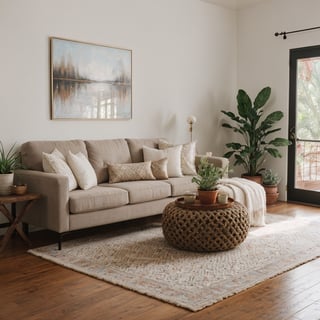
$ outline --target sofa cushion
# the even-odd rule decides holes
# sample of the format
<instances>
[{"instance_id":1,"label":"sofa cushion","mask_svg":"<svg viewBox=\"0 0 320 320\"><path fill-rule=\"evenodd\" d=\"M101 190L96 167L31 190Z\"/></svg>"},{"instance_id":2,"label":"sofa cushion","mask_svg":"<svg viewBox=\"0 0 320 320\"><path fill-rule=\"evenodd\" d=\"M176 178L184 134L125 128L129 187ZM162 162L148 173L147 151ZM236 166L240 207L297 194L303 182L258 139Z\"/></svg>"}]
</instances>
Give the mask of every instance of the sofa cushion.
<instances>
[{"instance_id":1,"label":"sofa cushion","mask_svg":"<svg viewBox=\"0 0 320 320\"><path fill-rule=\"evenodd\" d=\"M181 165L182 173L185 175L195 175L196 173L195 159L196 155L196 141L193 141L188 143L182 144L181 159ZM166 149L166 148L174 146L163 139L160 139L159 144L159 149Z\"/></svg>"},{"instance_id":2,"label":"sofa cushion","mask_svg":"<svg viewBox=\"0 0 320 320\"><path fill-rule=\"evenodd\" d=\"M129 203L132 204L150 201L162 199L171 196L171 189L170 184L162 181L131 181L129 182L122 182L114 184L100 184L103 186L115 188L119 188L125 190L129 193Z\"/></svg>"},{"instance_id":3,"label":"sofa cushion","mask_svg":"<svg viewBox=\"0 0 320 320\"><path fill-rule=\"evenodd\" d=\"M184 194L188 191L189 192L195 192L197 191L197 187L196 184L191 182L192 178L192 176L183 176L185 177L175 178L169 178L168 180L164 180L164 182L168 183L171 187L171 192L172 196L180 196Z\"/></svg>"},{"instance_id":4,"label":"sofa cushion","mask_svg":"<svg viewBox=\"0 0 320 320\"><path fill-rule=\"evenodd\" d=\"M141 139L131 139L127 138L126 141L127 141L131 156L132 162L142 162L144 161L143 152L143 146L147 146L151 148L158 148L159 138Z\"/></svg>"},{"instance_id":5,"label":"sofa cushion","mask_svg":"<svg viewBox=\"0 0 320 320\"><path fill-rule=\"evenodd\" d=\"M61 174L65 176L67 176L69 185L69 191L76 189L78 185L77 181L64 156L58 149L54 149L53 153L48 154L43 152L43 158L42 160L44 172L51 173Z\"/></svg>"},{"instance_id":6,"label":"sofa cushion","mask_svg":"<svg viewBox=\"0 0 320 320\"><path fill-rule=\"evenodd\" d=\"M73 154L70 150L69 153L67 157L67 161L74 174L81 189L85 189L83 190L89 189L97 185L97 178L94 170L92 166L87 158L84 154L80 152L76 154Z\"/></svg>"},{"instance_id":7,"label":"sofa cushion","mask_svg":"<svg viewBox=\"0 0 320 320\"><path fill-rule=\"evenodd\" d=\"M152 148L145 146L143 147L144 161L155 161L167 157L168 161L167 168L169 178L170 177L178 177L182 176L181 165L181 153L182 147L181 145L179 146L171 147L166 149L160 150Z\"/></svg>"},{"instance_id":8,"label":"sofa cushion","mask_svg":"<svg viewBox=\"0 0 320 320\"><path fill-rule=\"evenodd\" d=\"M168 159L166 158L164 158L159 160L153 161L151 163L151 169L153 174L155 178L160 180L167 179L168 179L168 173L167 169Z\"/></svg>"},{"instance_id":9,"label":"sofa cushion","mask_svg":"<svg viewBox=\"0 0 320 320\"><path fill-rule=\"evenodd\" d=\"M151 161L146 162L133 163L121 164L108 164L109 183L114 183L127 181L150 180L156 180L151 170Z\"/></svg>"},{"instance_id":10,"label":"sofa cushion","mask_svg":"<svg viewBox=\"0 0 320 320\"><path fill-rule=\"evenodd\" d=\"M104 140L89 140L85 141L88 153L88 158L94 169L96 173L98 183L107 182L108 178L107 163L128 163L132 162L128 145L125 139L106 139Z\"/></svg>"},{"instance_id":11,"label":"sofa cushion","mask_svg":"<svg viewBox=\"0 0 320 320\"><path fill-rule=\"evenodd\" d=\"M84 141L80 140L73 140L57 141L50 140L46 141L31 141L21 144L21 156L23 165L28 169L34 170L43 171L42 160L42 152L51 153L56 148L66 157L67 157L69 150L74 153L81 152L87 156L87 152L86 147Z\"/></svg>"},{"instance_id":12,"label":"sofa cushion","mask_svg":"<svg viewBox=\"0 0 320 320\"><path fill-rule=\"evenodd\" d=\"M106 209L110 208L119 207L128 204L128 192L122 189L116 188L108 188L97 186L87 190L75 190L70 193L69 208L71 213L75 214L78 213L87 212Z\"/></svg>"}]
</instances>

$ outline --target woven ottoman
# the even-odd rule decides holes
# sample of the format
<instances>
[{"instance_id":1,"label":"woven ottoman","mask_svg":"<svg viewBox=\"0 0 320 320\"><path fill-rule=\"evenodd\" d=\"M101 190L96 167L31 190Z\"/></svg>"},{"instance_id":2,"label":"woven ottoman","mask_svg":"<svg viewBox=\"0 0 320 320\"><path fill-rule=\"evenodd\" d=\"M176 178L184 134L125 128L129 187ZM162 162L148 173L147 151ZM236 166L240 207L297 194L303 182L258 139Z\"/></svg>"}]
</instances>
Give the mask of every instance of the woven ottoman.
<instances>
[{"instance_id":1,"label":"woven ottoman","mask_svg":"<svg viewBox=\"0 0 320 320\"><path fill-rule=\"evenodd\" d=\"M211 209L207 210L192 208L182 208L177 206L175 202L171 202L165 207L162 218L162 227L164 236L168 243L173 246L180 249L201 252L222 251L231 249L235 247L245 240L249 230L249 221L247 209L241 204L235 201L232 206L225 208Z\"/></svg>"}]
</instances>

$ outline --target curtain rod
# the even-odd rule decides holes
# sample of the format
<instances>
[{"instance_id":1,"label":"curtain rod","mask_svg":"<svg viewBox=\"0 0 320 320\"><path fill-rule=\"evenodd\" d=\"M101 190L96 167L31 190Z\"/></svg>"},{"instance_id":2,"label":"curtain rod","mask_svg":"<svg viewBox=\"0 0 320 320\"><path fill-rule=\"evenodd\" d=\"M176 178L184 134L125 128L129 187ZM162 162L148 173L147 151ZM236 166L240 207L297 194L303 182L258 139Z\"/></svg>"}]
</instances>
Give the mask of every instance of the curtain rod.
<instances>
[{"instance_id":1,"label":"curtain rod","mask_svg":"<svg viewBox=\"0 0 320 320\"><path fill-rule=\"evenodd\" d=\"M276 37L281 36L283 36L284 41L286 38L287 40L287 35L289 34L301 32L308 31L316 29L320 29L320 26L316 26L318 27L315 27L303 29L291 31L286 32L286 31L281 32L277 32L274 34Z\"/></svg>"}]
</instances>

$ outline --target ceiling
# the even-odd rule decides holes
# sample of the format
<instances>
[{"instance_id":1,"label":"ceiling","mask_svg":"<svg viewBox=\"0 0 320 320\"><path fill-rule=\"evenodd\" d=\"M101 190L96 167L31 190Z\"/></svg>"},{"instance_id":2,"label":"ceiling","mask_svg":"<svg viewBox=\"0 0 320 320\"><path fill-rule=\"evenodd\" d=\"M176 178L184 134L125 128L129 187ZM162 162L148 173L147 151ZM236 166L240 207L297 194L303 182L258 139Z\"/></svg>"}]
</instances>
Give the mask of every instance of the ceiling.
<instances>
[{"instance_id":1,"label":"ceiling","mask_svg":"<svg viewBox=\"0 0 320 320\"><path fill-rule=\"evenodd\" d=\"M233 9L241 9L250 5L264 1L267 1L265 0L202 0L202 1L218 5Z\"/></svg>"}]
</instances>

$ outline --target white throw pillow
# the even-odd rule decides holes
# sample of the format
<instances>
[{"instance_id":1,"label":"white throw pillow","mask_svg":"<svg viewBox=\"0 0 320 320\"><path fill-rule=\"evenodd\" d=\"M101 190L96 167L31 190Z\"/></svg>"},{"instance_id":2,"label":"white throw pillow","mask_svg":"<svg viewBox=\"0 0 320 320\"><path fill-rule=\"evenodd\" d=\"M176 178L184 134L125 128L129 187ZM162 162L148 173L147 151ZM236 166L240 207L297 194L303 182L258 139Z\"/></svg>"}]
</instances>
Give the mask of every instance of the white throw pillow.
<instances>
[{"instance_id":1,"label":"white throw pillow","mask_svg":"<svg viewBox=\"0 0 320 320\"><path fill-rule=\"evenodd\" d=\"M196 141L191 141L193 142L187 143L182 145L181 158L181 165L182 173L185 175L197 175L195 163L196 149ZM164 140L160 140L159 143L159 149L164 149L170 147L174 146L173 145Z\"/></svg>"},{"instance_id":2,"label":"white throw pillow","mask_svg":"<svg viewBox=\"0 0 320 320\"><path fill-rule=\"evenodd\" d=\"M75 177L72 171L65 160L65 159L64 155L57 149L53 149L55 150L50 154L42 152L42 161L44 172L51 173L61 174L67 176L69 185L69 191L76 189L78 185Z\"/></svg>"},{"instance_id":3,"label":"white throw pillow","mask_svg":"<svg viewBox=\"0 0 320 320\"><path fill-rule=\"evenodd\" d=\"M81 189L85 189L83 190L89 189L97 185L97 177L95 172L92 166L87 158L84 154L80 152L76 154L73 154L70 150L69 153L67 157L67 161L74 174Z\"/></svg>"},{"instance_id":4,"label":"white throw pillow","mask_svg":"<svg viewBox=\"0 0 320 320\"><path fill-rule=\"evenodd\" d=\"M181 165L181 155L182 145L168 148L161 150L156 149L145 146L143 146L143 149L144 161L153 161L160 160L164 158L168 158L167 170L169 178L170 177L178 177L182 176Z\"/></svg>"}]
</instances>

